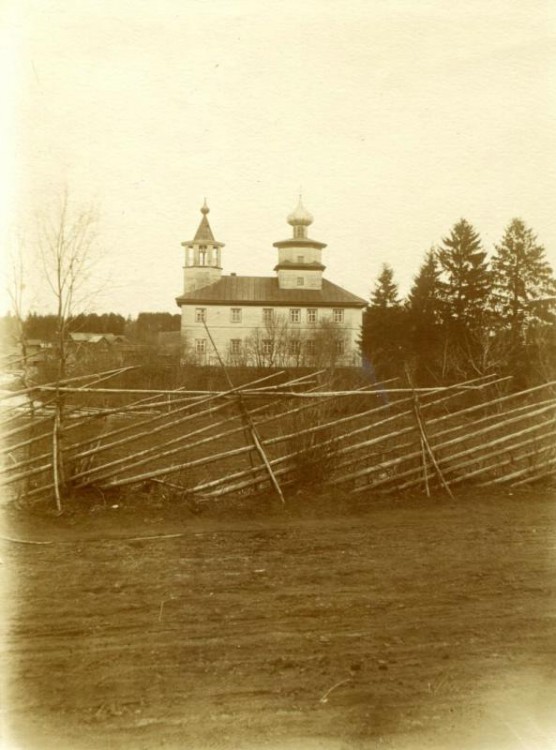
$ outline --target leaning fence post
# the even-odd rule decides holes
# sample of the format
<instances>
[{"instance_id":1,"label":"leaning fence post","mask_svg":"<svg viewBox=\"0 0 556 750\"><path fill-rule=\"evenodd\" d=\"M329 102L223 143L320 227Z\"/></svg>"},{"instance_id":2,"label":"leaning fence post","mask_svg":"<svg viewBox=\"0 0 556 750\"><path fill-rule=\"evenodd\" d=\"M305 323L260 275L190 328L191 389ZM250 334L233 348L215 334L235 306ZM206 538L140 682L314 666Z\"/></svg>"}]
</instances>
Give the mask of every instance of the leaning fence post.
<instances>
[{"instance_id":1,"label":"leaning fence post","mask_svg":"<svg viewBox=\"0 0 556 750\"><path fill-rule=\"evenodd\" d=\"M269 462L255 427L246 408L239 390L237 396L238 403L242 417L248 425L253 444L264 464L272 484L282 503L285 504L285 500L280 486ZM229 385L230 389L234 388L233 384L215 343L209 330L205 320L203 320L203 324Z\"/></svg>"},{"instance_id":2,"label":"leaning fence post","mask_svg":"<svg viewBox=\"0 0 556 750\"><path fill-rule=\"evenodd\" d=\"M60 466L59 435L60 418L59 405L57 402L55 409L55 415L53 425L53 453L52 458L53 480L56 505L58 513L62 513L62 508L60 486L60 478L59 474Z\"/></svg>"},{"instance_id":3,"label":"leaning fence post","mask_svg":"<svg viewBox=\"0 0 556 750\"><path fill-rule=\"evenodd\" d=\"M418 429L420 433L422 444L425 448L431 460L433 466L443 487L452 500L455 499L453 494L442 473L428 439L421 413L419 399L416 391L414 391L413 398L413 402L414 412ZM426 471L426 465L425 456L423 456L424 463L425 479L428 489L428 483Z\"/></svg>"}]
</instances>

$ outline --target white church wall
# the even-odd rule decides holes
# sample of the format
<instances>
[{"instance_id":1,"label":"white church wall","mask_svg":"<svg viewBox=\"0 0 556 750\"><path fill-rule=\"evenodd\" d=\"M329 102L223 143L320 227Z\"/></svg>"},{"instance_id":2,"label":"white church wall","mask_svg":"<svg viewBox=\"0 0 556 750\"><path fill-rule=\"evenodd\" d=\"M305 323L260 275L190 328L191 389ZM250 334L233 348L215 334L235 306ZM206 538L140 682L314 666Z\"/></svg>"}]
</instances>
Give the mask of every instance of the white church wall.
<instances>
[{"instance_id":1,"label":"white church wall","mask_svg":"<svg viewBox=\"0 0 556 750\"><path fill-rule=\"evenodd\" d=\"M290 306L226 305L204 304L200 303L183 305L181 326L182 338L186 343L189 355L193 355L197 360L208 364L214 363L217 358L202 320L203 315L212 338L221 356L227 358L232 347L239 345L233 342L240 341L241 354L245 354L247 340L256 337L262 342L266 337L271 338L278 327L286 332L287 337L306 340L318 335L319 325L326 321L333 322L343 332L344 350L339 356L338 364L354 365L359 363L358 344L362 320L362 309L358 308ZM268 310L272 310L273 323L267 322Z\"/></svg>"}]
</instances>

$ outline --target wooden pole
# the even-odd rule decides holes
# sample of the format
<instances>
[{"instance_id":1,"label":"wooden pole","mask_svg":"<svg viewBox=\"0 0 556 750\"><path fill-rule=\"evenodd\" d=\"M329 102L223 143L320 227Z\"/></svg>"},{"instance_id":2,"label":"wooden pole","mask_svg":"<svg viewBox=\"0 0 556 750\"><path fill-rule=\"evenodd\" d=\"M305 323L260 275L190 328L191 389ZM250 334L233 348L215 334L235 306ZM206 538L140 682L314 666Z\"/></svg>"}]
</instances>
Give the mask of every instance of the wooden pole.
<instances>
[{"instance_id":1,"label":"wooden pole","mask_svg":"<svg viewBox=\"0 0 556 750\"><path fill-rule=\"evenodd\" d=\"M52 452L53 482L56 505L58 513L62 513L62 505L60 488L59 465L59 448L58 444L59 430L59 412L57 407L53 428L52 439L53 443Z\"/></svg>"},{"instance_id":2,"label":"wooden pole","mask_svg":"<svg viewBox=\"0 0 556 750\"><path fill-rule=\"evenodd\" d=\"M538 423L517 432L507 434L486 444L480 444L440 460L440 463L446 463L479 451L484 452L485 449L496 446L500 446L512 441L517 437L535 432L546 426ZM356 472L341 479L343 481L372 473L383 468L395 466L408 460L419 456L419 450L412 453L384 463L377 467L373 467ZM376 487L395 483L398 490L407 489L420 483L420 479L402 484L397 483L400 478L416 473L417 469L412 469L400 474L395 477L377 481L371 487ZM441 448L464 442L478 433L473 434L448 441ZM506 420L500 425L494 425L490 430L516 422L519 418L510 420ZM481 429L481 434L487 431ZM441 446L435 446L437 450Z\"/></svg>"},{"instance_id":3,"label":"wooden pole","mask_svg":"<svg viewBox=\"0 0 556 750\"><path fill-rule=\"evenodd\" d=\"M213 462L238 454L247 449L236 449L232 451L212 455L192 462L177 464L161 469L155 470L105 484L103 487L123 486L147 479L153 476L160 476L196 466ZM318 445L323 447L344 439L363 430L367 431L378 425L366 425L362 428L346 433L325 441ZM316 428L310 428L307 430L280 436L266 441L265 445L279 443L296 437L302 434L313 432ZM408 427L395 433L380 436L371 440L360 443L358 447L363 447L387 439L391 436L413 431L414 427ZM384 424L405 414L411 414L411 412L405 412L401 415L394 415L377 424ZM369 412L376 412L392 406L391 404L375 408ZM453 398L455 394L438 399L439 402ZM346 418L341 418L331 424L337 424L343 422ZM364 413L349 418L356 419L361 417ZM331 422L318 428L330 427Z\"/></svg>"},{"instance_id":4,"label":"wooden pole","mask_svg":"<svg viewBox=\"0 0 556 750\"><path fill-rule=\"evenodd\" d=\"M267 470L269 477L277 495L282 503L285 504L285 500L279 484L273 472L254 425L243 401L242 394L238 392L237 397L239 409L249 429L253 443ZM230 389L233 389L233 384L205 320L203 320L204 326L228 382Z\"/></svg>"},{"instance_id":5,"label":"wooden pole","mask_svg":"<svg viewBox=\"0 0 556 750\"><path fill-rule=\"evenodd\" d=\"M429 456L435 471L443 487L453 501L454 497L437 462L434 452L431 447L420 409L419 398L416 390L413 391L413 409L418 430L420 435L420 439L423 456L423 464L427 494L428 496L428 483L426 463L426 459L424 455L423 448L425 449ZM406 366L406 376L410 385L412 386L411 377L408 369Z\"/></svg>"},{"instance_id":6,"label":"wooden pole","mask_svg":"<svg viewBox=\"0 0 556 750\"><path fill-rule=\"evenodd\" d=\"M34 474L40 473L49 468L51 464L47 464L15 476L14 476L3 482L3 484L7 484L28 476ZM209 463L224 458L228 457L228 453L222 454L212 454L193 463L193 465L201 465L204 463ZM90 469L77 473L73 477L74 480L89 474L93 471L99 470L103 470L110 467L114 463L118 463L117 462L110 462L94 469ZM47 485L28 492L29 496L42 493L46 490L51 488L52 485ZM88 456L92 456L100 451L97 449L93 449L76 455L82 458ZM283 374L283 372L279 372L253 382L259 382L266 379ZM187 462L187 464L179 466L177 470L181 470L183 468L189 468L191 464ZM240 452L252 451L251 447L240 449ZM75 487L78 487L86 486L89 482L83 482ZM305 377L294 379L293 383L306 379ZM268 408L268 404L267 406L258 407L257 411ZM163 474L165 470L157 471L156 476ZM200 414L198 413L187 418L196 418ZM214 414L214 407L212 410L208 409L201 413L212 411ZM170 467L170 471L167 473L172 473L174 471L174 467ZM232 455L238 455L239 453L233 450ZM103 476L96 479L103 481L105 477ZM222 404L220 408L224 408L228 404ZM117 442L125 443L128 439ZM107 476L111 475L116 472L109 472ZM198 441L202 443L207 441ZM150 435L153 432L149 433L145 433ZM132 436L133 439L136 436Z\"/></svg>"}]
</instances>

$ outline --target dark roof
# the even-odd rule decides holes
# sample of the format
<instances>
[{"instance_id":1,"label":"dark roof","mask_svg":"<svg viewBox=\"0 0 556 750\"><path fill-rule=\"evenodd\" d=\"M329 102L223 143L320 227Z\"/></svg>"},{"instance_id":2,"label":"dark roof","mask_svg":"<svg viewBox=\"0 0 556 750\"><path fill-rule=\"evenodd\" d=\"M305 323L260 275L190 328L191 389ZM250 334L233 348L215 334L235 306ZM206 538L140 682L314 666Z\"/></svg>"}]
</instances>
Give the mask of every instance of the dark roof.
<instances>
[{"instance_id":1,"label":"dark roof","mask_svg":"<svg viewBox=\"0 0 556 750\"><path fill-rule=\"evenodd\" d=\"M310 247L314 247L322 249L326 247L326 243L323 243L319 241L308 238L294 238L296 237L278 241L273 243L273 246L278 248L289 247L300 247L305 246Z\"/></svg>"},{"instance_id":2,"label":"dark roof","mask_svg":"<svg viewBox=\"0 0 556 750\"><path fill-rule=\"evenodd\" d=\"M206 215L203 215L202 219L200 223L193 241L203 241L214 242L214 236L211 229Z\"/></svg>"},{"instance_id":3,"label":"dark roof","mask_svg":"<svg viewBox=\"0 0 556 750\"><path fill-rule=\"evenodd\" d=\"M295 304L311 306L329 306L336 305L346 307L365 307L368 303L363 299L353 294L325 279L322 280L322 288L318 290L304 288L286 289L280 289L277 277L223 276L219 281L183 295L176 299L178 305L190 303L224 304L228 303L257 304L288 305Z\"/></svg>"},{"instance_id":4,"label":"dark roof","mask_svg":"<svg viewBox=\"0 0 556 750\"><path fill-rule=\"evenodd\" d=\"M309 262L297 263L289 260L285 260L277 264L274 268L274 270L283 269L288 269L295 270L299 269L304 270L325 270L326 267L321 263L315 261Z\"/></svg>"}]
</instances>

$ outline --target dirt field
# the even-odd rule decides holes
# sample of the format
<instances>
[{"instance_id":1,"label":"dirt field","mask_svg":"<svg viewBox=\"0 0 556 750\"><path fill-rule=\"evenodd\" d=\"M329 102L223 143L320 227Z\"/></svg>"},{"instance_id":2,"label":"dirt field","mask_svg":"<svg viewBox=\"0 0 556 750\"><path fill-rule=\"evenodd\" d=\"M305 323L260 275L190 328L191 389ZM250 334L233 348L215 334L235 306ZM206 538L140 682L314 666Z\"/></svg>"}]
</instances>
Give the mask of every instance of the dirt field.
<instances>
[{"instance_id":1,"label":"dirt field","mask_svg":"<svg viewBox=\"0 0 556 750\"><path fill-rule=\"evenodd\" d=\"M44 512L5 511L2 556L4 631L2 649L4 747L25 750L149 750L156 748L199 750L343 750L377 748L396 750L490 750L556 748L556 492L544 490L460 493L456 501L411 497L398 500L296 497L284 510L269 499L249 507L168 505L141 497L104 505L87 498L59 519Z\"/></svg>"}]
</instances>

